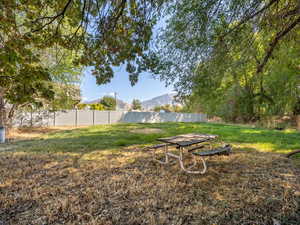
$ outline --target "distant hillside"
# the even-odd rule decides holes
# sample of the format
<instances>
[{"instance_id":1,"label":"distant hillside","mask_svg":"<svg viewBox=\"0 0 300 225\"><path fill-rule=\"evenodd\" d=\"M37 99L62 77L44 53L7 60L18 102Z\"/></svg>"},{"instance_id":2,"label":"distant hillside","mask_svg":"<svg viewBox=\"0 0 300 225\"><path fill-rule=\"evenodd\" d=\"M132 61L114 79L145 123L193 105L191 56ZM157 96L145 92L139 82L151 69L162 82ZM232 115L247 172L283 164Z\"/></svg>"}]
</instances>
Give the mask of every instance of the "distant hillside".
<instances>
[{"instance_id":1,"label":"distant hillside","mask_svg":"<svg viewBox=\"0 0 300 225\"><path fill-rule=\"evenodd\" d=\"M175 104L179 104L179 103L175 101L174 96L175 98L176 93L170 93L166 94L152 98L153 99L147 100L142 102L142 108L145 110L150 110L157 106L160 106L168 104L172 105ZM117 99L117 105L119 110L128 110L131 108L131 104L125 102L119 99ZM88 104L99 103L100 99L101 98L90 101L85 101L82 103Z\"/></svg>"},{"instance_id":2,"label":"distant hillside","mask_svg":"<svg viewBox=\"0 0 300 225\"><path fill-rule=\"evenodd\" d=\"M176 93L169 93L167 94L166 94L152 98L153 99L147 100L142 102L142 107L146 110L150 110L154 108L156 106L160 106L168 104L172 105L173 104L179 104L179 103L175 101L174 96L175 98Z\"/></svg>"}]
</instances>

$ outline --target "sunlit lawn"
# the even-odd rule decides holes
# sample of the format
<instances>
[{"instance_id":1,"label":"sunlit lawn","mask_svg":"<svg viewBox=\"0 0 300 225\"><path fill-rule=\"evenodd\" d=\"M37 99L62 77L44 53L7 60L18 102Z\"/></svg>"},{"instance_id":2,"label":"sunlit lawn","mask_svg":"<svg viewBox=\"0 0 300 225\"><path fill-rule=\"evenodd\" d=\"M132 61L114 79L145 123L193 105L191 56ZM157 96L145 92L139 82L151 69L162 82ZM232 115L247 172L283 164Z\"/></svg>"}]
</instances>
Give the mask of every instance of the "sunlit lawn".
<instances>
[{"instance_id":1,"label":"sunlit lawn","mask_svg":"<svg viewBox=\"0 0 300 225\"><path fill-rule=\"evenodd\" d=\"M69 153L89 153L93 151L100 151L104 150L119 151L121 147L135 145L139 145L143 146L155 143L157 138L187 133L206 133L219 135L222 141L233 144L235 147L244 148L252 148L261 151L267 151L275 153L286 153L294 149L300 149L300 133L295 130L290 130L282 131L265 129L253 128L245 126L230 125L206 123L162 123L160 124L127 124L105 125L93 126L85 128L80 128L72 130L59 131L43 134L39 137L31 141L20 141L15 143L15 150L20 151L38 152L43 153L47 152L52 153L58 152ZM150 128L149 132L139 132L140 129L147 129ZM150 132L152 128L160 129L154 132Z\"/></svg>"},{"instance_id":2,"label":"sunlit lawn","mask_svg":"<svg viewBox=\"0 0 300 225\"><path fill-rule=\"evenodd\" d=\"M55 128L26 130L20 133L32 139L14 139L8 144L0 145L0 224L101 224L105 225L122 224L216 224L220 225L235 224L274 224L274 218L283 225L298 225L300 220L300 197L299 168L281 154L300 148L300 133L293 130L282 131L253 128L245 126L204 123L165 123L161 124L127 124L107 125L73 129L59 129ZM157 138L186 133L206 133L219 135L223 141L234 145L233 153L229 156L217 156L207 158L208 172L204 175L194 175L183 173L177 164L165 167L152 161L150 151L142 148L155 143Z\"/></svg>"}]
</instances>

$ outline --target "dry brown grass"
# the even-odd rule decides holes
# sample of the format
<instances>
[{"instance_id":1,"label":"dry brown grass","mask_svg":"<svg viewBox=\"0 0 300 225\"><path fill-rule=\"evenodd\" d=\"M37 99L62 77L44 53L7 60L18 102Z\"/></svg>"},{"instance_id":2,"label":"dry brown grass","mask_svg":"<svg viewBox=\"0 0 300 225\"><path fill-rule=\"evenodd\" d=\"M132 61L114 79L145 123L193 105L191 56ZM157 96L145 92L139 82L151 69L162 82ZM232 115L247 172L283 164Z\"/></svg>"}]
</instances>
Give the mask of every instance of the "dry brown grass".
<instances>
[{"instance_id":1,"label":"dry brown grass","mask_svg":"<svg viewBox=\"0 0 300 225\"><path fill-rule=\"evenodd\" d=\"M229 156L219 156L208 159L208 172L204 175L189 175L181 172L177 164L169 167L159 165L151 161L149 152L128 148L120 153L105 155L101 161L87 161L82 158L62 155L19 153L0 153L0 224L117 224L227 224L273 224L272 219L275 218L283 224L299 224L300 218L300 208L299 172L291 165L291 161L276 154L251 151L237 151Z\"/></svg>"},{"instance_id":2,"label":"dry brown grass","mask_svg":"<svg viewBox=\"0 0 300 225\"><path fill-rule=\"evenodd\" d=\"M44 134L48 134L58 132L58 131L71 130L77 129L79 127L69 126L65 126L59 127L31 127L25 128L27 127L21 128L14 128L10 129L8 133L7 138L10 141L23 140L39 138ZM81 127L85 127L87 126L83 126Z\"/></svg>"}]
</instances>

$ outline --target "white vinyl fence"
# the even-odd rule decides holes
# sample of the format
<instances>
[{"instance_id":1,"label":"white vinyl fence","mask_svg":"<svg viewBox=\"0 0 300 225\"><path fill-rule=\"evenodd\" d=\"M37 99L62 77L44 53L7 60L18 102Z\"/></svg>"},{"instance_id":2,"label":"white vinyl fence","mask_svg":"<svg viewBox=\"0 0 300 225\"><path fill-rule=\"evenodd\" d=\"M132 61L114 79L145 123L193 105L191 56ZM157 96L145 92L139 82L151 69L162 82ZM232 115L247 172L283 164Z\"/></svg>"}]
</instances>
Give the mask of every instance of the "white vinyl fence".
<instances>
[{"instance_id":1,"label":"white vinyl fence","mask_svg":"<svg viewBox=\"0 0 300 225\"><path fill-rule=\"evenodd\" d=\"M183 113L169 113L147 112L139 112L117 111L108 111L86 110L65 110L67 111L48 112L50 111L28 112L23 112L19 113L15 119L13 124L15 127L26 126L83 126L103 124L126 123L150 123L173 122L206 122L207 118L205 114Z\"/></svg>"}]
</instances>

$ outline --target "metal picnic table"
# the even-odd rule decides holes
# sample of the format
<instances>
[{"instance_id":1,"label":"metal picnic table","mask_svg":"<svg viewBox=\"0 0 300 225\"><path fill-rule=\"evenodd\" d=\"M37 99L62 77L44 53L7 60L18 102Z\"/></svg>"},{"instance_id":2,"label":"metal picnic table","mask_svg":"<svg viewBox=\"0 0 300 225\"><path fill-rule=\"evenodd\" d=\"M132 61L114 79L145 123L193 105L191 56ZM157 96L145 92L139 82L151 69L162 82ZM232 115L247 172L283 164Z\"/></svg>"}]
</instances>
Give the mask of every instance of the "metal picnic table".
<instances>
[{"instance_id":1,"label":"metal picnic table","mask_svg":"<svg viewBox=\"0 0 300 225\"><path fill-rule=\"evenodd\" d=\"M180 166L182 170L188 173L197 174L203 174L206 172L207 168L205 161L203 157L208 156L219 154L228 154L231 150L231 146L227 145L221 148L212 149L212 142L218 138L218 135L202 134L191 133L189 134L185 134L171 137L159 138L156 140L166 144L162 144L150 147L155 150L160 148L164 148L164 153L165 159L163 160L156 159L154 155L155 162L156 161L162 164L170 164L169 157L176 158L179 162ZM183 162L185 154L191 156L193 160L193 164L187 168L185 166ZM190 170L196 166L197 162L196 157L198 157L201 159L203 166L203 170ZM207 145L209 146L209 151L195 152L195 150L202 149ZM175 147L174 149L179 152L179 154L175 154L169 151L169 147ZM156 153L153 151L154 154Z\"/></svg>"}]
</instances>

